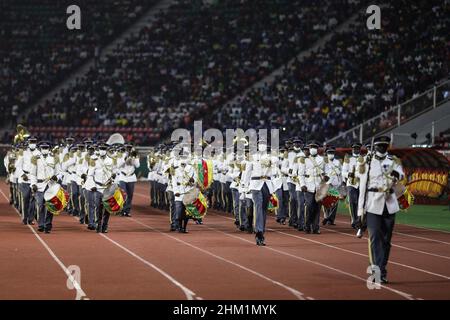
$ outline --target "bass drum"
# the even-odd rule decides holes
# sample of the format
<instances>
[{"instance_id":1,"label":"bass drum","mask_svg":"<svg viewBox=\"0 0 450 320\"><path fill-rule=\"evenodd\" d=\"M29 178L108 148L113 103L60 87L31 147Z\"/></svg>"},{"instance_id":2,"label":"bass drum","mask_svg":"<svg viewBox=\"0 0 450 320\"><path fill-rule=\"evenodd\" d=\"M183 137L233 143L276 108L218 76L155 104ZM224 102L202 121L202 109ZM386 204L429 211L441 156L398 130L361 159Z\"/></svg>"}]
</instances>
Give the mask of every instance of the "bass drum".
<instances>
[{"instance_id":1,"label":"bass drum","mask_svg":"<svg viewBox=\"0 0 450 320\"><path fill-rule=\"evenodd\" d=\"M48 211L55 215L57 215L66 208L69 201L69 195L57 182L48 188L44 193L44 197L45 205Z\"/></svg>"}]
</instances>

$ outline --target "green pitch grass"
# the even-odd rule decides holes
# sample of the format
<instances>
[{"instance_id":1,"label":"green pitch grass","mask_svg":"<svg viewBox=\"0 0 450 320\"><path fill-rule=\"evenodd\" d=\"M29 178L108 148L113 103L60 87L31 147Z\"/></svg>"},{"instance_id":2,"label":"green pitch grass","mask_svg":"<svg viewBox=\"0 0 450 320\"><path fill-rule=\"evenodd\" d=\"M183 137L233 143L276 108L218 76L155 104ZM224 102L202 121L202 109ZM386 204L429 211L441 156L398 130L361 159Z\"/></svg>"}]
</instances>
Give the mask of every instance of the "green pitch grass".
<instances>
[{"instance_id":1,"label":"green pitch grass","mask_svg":"<svg viewBox=\"0 0 450 320\"><path fill-rule=\"evenodd\" d=\"M397 214L396 219L396 223L421 227L446 231L450 231L450 212L448 206L426 205L414 205L406 211L401 211ZM344 215L349 215L349 211L343 202L341 202L338 209L338 213Z\"/></svg>"}]
</instances>

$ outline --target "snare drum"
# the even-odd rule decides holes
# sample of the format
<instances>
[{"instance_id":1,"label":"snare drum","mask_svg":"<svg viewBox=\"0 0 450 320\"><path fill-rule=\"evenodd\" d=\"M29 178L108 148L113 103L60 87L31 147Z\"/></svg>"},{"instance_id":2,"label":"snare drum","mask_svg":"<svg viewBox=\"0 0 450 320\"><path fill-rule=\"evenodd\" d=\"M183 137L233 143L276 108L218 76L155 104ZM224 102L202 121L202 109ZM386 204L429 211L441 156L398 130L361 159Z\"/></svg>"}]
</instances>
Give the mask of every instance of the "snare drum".
<instances>
[{"instance_id":1,"label":"snare drum","mask_svg":"<svg viewBox=\"0 0 450 320\"><path fill-rule=\"evenodd\" d=\"M106 188L103 193L102 202L105 210L112 214L117 214L121 212L126 201L127 196L125 191L116 184L112 184L112 185Z\"/></svg>"},{"instance_id":2,"label":"snare drum","mask_svg":"<svg viewBox=\"0 0 450 320\"><path fill-rule=\"evenodd\" d=\"M327 192L327 194L322 200L322 204L324 208L329 209L335 207L338 202L341 196L338 190L331 187L330 187Z\"/></svg>"},{"instance_id":3,"label":"snare drum","mask_svg":"<svg viewBox=\"0 0 450 320\"><path fill-rule=\"evenodd\" d=\"M186 209L186 215L194 219L203 219L206 214L208 206L207 200L203 194L196 188L194 188L184 195L183 199L183 203Z\"/></svg>"},{"instance_id":4,"label":"snare drum","mask_svg":"<svg viewBox=\"0 0 450 320\"><path fill-rule=\"evenodd\" d=\"M48 211L55 215L57 215L66 208L69 200L69 195L57 182L47 189L44 193L44 197L45 205Z\"/></svg>"}]
</instances>

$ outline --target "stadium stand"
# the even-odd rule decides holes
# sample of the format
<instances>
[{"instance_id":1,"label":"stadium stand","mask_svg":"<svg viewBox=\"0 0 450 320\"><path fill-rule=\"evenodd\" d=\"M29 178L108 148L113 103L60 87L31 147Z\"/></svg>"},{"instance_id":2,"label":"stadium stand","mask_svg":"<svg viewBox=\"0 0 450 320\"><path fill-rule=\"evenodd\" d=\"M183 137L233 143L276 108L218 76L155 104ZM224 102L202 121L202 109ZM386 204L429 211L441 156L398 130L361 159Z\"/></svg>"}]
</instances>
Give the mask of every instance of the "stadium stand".
<instances>
[{"instance_id":1,"label":"stadium stand","mask_svg":"<svg viewBox=\"0 0 450 320\"><path fill-rule=\"evenodd\" d=\"M159 16L157 20L118 46L114 53L101 59L98 68L93 68L69 88L35 109L24 123L32 127L39 127L48 134L45 138L53 138L54 129L58 130L54 136L68 134L71 126L91 128L109 128L112 132L116 127L155 128L155 137L147 136L146 132L134 134L137 143L151 143L172 128L189 125L192 119L217 107L290 59L348 17L357 7L358 1L334 0L313 0L243 1L233 0L210 5L200 1L181 1Z\"/></svg>"},{"instance_id":2,"label":"stadium stand","mask_svg":"<svg viewBox=\"0 0 450 320\"><path fill-rule=\"evenodd\" d=\"M194 119L203 119L205 127L226 128L285 128L290 136L298 135L323 140L332 137L393 106L417 95L450 73L449 62L450 7L448 2L432 0L385 2L381 31L367 31L364 14L344 33L337 34L320 50L284 69L274 82L252 90L235 104L224 105L229 100L288 61L361 8L361 1L329 0L228 1L211 4L185 0L178 3L159 15L154 22L119 45L112 54L102 57L98 65L53 98L36 107L23 122L35 133L52 141L70 134L78 136L106 137L113 132L122 132L139 144L147 145L154 143L174 128L189 127ZM12 131L3 137L3 141L10 141Z\"/></svg>"},{"instance_id":3,"label":"stadium stand","mask_svg":"<svg viewBox=\"0 0 450 320\"><path fill-rule=\"evenodd\" d=\"M212 127L225 128L229 127L256 128L285 127L289 134L324 140L335 136L378 114L387 111L393 106L417 96L438 81L450 75L450 42L448 38L450 31L450 6L448 2L436 1L396 1L390 3L383 11L381 32L369 32L365 26L365 20L357 20L349 30L336 35L319 51L285 69L282 75L272 84L253 89L236 103L217 110L213 118ZM375 125L385 127L389 127L389 119L385 118ZM435 21L431 26L428 21Z\"/></svg>"},{"instance_id":4,"label":"stadium stand","mask_svg":"<svg viewBox=\"0 0 450 320\"><path fill-rule=\"evenodd\" d=\"M0 18L2 22L2 27L0 31L0 107L0 124L4 124L10 121L15 121L20 112L25 108L29 106L53 86L64 79L68 74L88 59L99 55L101 47L112 40L141 15L151 5L153 1L137 0L116 1L100 0L93 1L83 0L75 1L82 9L82 30L69 31L66 27L66 8L74 1L62 0L1 0L0 5Z\"/></svg>"}]
</instances>

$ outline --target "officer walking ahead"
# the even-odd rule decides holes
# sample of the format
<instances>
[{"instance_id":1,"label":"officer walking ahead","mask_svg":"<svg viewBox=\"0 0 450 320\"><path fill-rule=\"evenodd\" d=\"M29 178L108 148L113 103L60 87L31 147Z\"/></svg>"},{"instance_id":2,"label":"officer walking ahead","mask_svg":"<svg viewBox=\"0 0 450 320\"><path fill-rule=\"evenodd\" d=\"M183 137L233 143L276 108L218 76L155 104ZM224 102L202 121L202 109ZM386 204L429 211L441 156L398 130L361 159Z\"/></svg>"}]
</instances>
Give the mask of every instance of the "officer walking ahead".
<instances>
[{"instance_id":1,"label":"officer walking ahead","mask_svg":"<svg viewBox=\"0 0 450 320\"><path fill-rule=\"evenodd\" d=\"M391 239L395 221L395 213L399 211L399 205L394 190L395 185L404 177L402 166L400 160L394 156L388 154L387 150L390 143L390 138L386 136L381 136L374 140L375 153L370 162L363 164L365 172L360 172L361 179L358 212L358 216L362 217L366 215L367 226L369 234L369 257L373 272L380 271L380 278L382 283L387 283L387 272L386 268L389 257L391 245Z\"/></svg>"}]
</instances>

